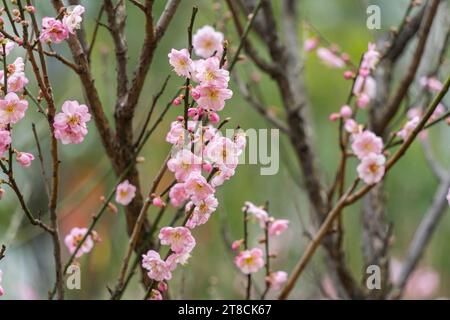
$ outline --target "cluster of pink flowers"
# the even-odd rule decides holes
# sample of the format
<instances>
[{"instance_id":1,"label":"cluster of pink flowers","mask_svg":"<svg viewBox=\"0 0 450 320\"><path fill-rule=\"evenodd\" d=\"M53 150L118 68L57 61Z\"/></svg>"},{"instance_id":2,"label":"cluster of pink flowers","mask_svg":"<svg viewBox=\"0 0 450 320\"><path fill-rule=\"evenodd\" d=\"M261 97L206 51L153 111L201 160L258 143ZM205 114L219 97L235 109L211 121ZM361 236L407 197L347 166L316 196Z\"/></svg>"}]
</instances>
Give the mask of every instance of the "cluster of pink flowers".
<instances>
[{"instance_id":1,"label":"cluster of pink flowers","mask_svg":"<svg viewBox=\"0 0 450 320\"><path fill-rule=\"evenodd\" d=\"M253 203L247 201L242 209L245 213L258 222L260 227L266 232L267 232L269 237L275 237L279 236L287 230L289 224L289 220L283 219L277 219L270 217L267 211L263 207L254 205ZM263 250L257 247L245 250L239 252L234 261L236 266L239 268L242 273L247 274L256 273L264 267L265 263ZM266 281L270 286L271 289L278 290L287 279L287 273L283 271L272 272L266 277ZM245 240L244 239L240 239L233 242L232 249L236 250L244 244ZM272 255L269 252L265 254L269 257ZM268 241L271 239L266 239L263 241Z\"/></svg>"},{"instance_id":2,"label":"cluster of pink flowers","mask_svg":"<svg viewBox=\"0 0 450 320\"><path fill-rule=\"evenodd\" d=\"M78 144L83 142L85 136L87 135L88 131L86 124L91 118L87 105L80 104L76 101L65 101L62 106L62 112L56 114L53 125L55 138L60 140L64 144Z\"/></svg>"},{"instance_id":3,"label":"cluster of pink flowers","mask_svg":"<svg viewBox=\"0 0 450 320\"><path fill-rule=\"evenodd\" d=\"M346 125L351 133L352 144L351 146L354 153L360 161L360 163L357 168L358 175L365 183L370 185L378 183L383 178L385 171L385 167L386 157L382 154L383 150L383 143L382 139L369 130L361 131L357 131L352 127L355 126L361 128L357 123L349 122L351 123Z\"/></svg>"},{"instance_id":4,"label":"cluster of pink flowers","mask_svg":"<svg viewBox=\"0 0 450 320\"><path fill-rule=\"evenodd\" d=\"M357 105L361 108L365 108L376 95L376 83L374 79L370 76L377 64L380 58L380 53L376 50L376 46L370 42L368 46L368 51L364 54L359 70L358 75L355 81L353 89L353 93L357 99Z\"/></svg>"},{"instance_id":5,"label":"cluster of pink flowers","mask_svg":"<svg viewBox=\"0 0 450 320\"><path fill-rule=\"evenodd\" d=\"M80 243L88 232L88 228L82 228L74 227L70 232L65 238L64 241L70 253L73 254ZM91 251L94 246L94 241L98 241L98 237L95 231L92 231L87 237L85 241L82 244L76 255L77 258L81 257L82 255Z\"/></svg>"},{"instance_id":6,"label":"cluster of pink flowers","mask_svg":"<svg viewBox=\"0 0 450 320\"><path fill-rule=\"evenodd\" d=\"M219 204L215 195L216 189L235 174L239 156L245 148L246 137L240 130L231 138L221 136L220 132L214 125L221 121L218 112L224 109L226 100L231 99L233 92L228 88L229 72L221 65L224 35L209 26L204 26L193 35L193 50L199 59L194 60L187 49L172 49L168 56L170 64L177 75L190 80L191 85L187 88L192 101L187 112L188 120L181 116L172 122L165 140L173 146L171 156L166 167L174 174L176 182L169 191L170 204L175 207L183 208L188 218L184 226L176 227L164 227L160 230L159 237L161 244L171 246L167 256L164 260L158 252L151 250L142 256L142 266L148 270L148 276L159 283L158 290L153 289L151 299L162 299L161 292L165 290L164 281L170 280L177 265L186 263L197 242L190 231L198 226L206 223ZM156 206L165 206L159 195L152 195L152 203ZM185 97L181 95L173 101L173 105L180 105Z\"/></svg>"},{"instance_id":7,"label":"cluster of pink flowers","mask_svg":"<svg viewBox=\"0 0 450 320\"><path fill-rule=\"evenodd\" d=\"M6 75L7 82L6 84L7 94L0 98L0 157L10 148L12 141L12 127L20 122L25 116L26 111L28 108L28 101L23 98L23 91L28 82L28 80L24 72L24 62L21 57L17 57L14 62L8 65L6 70L0 70L0 82L4 89L5 87L4 79ZM24 167L29 167L34 159L34 157L31 153L23 152L13 149L17 163ZM14 47L14 42L7 42L5 49L5 54L9 55Z\"/></svg>"},{"instance_id":8,"label":"cluster of pink flowers","mask_svg":"<svg viewBox=\"0 0 450 320\"><path fill-rule=\"evenodd\" d=\"M67 8L61 21L52 17L44 17L42 20L42 29L40 37L40 41L48 43L59 43L67 39L70 34L74 34L77 29L79 29L82 21L82 17L81 17L85 10L84 6L78 5Z\"/></svg>"}]
</instances>

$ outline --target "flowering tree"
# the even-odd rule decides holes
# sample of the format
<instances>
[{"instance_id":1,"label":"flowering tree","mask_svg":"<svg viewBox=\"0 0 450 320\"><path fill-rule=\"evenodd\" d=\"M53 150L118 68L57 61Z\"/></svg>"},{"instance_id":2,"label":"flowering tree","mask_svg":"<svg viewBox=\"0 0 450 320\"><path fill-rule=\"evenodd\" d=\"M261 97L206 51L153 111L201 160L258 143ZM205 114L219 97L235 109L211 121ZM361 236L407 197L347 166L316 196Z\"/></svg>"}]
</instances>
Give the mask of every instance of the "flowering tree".
<instances>
[{"instance_id":1,"label":"flowering tree","mask_svg":"<svg viewBox=\"0 0 450 320\"><path fill-rule=\"evenodd\" d=\"M271 263L276 257L270 243L288 229L289 220L271 216L268 203L261 207L247 201L242 208L243 237L226 245L236 252L234 264L245 275L245 298L265 298L270 294L281 299L288 298L317 249L322 245L325 251L330 297L343 298L398 298L411 292L411 279L428 275L416 266L444 210L450 179L429 153L430 166L441 182L434 201L416 232L403 265L398 266L395 277L389 277L389 249L393 229L386 219L383 180L418 137L425 148L429 148L426 130L449 117L443 100L450 86L450 77L441 82L450 31L448 26L434 27L439 8L448 13L448 6L439 0L411 1L400 27L389 35L382 35L362 53L358 63L323 36L309 21L299 22L297 0L283 0L281 8L283 31L279 30L273 3L268 0L227 0L215 9L228 12L217 27L195 25L198 9L193 5L190 20L185 21L186 47L170 49L167 61L181 85L156 119L154 113L167 87L169 76L161 84L148 109L142 126L136 134L136 111L141 101L155 52L174 18L181 0L168 0L158 18L152 0L102 0L92 31L85 27L86 9L79 0L50 0L55 13L51 16L43 16L32 0L3 0L0 53L2 57L0 115L1 196L10 190L30 223L48 234L52 240L56 284L49 291L49 298L64 299L68 269L92 250L101 237L97 230L106 211L118 212L118 206L123 206L129 240L122 258L114 287L108 287L110 299L121 299L137 269L141 270L145 299L170 298L169 285L175 270L187 263L198 242L195 237L196 229L205 224L220 206L218 194L221 186L235 175L247 142L245 132L235 122L232 136L221 135L222 129L234 120L222 117L236 94L229 87L233 82L242 97L274 127L287 135L302 172L305 191L310 204L311 226L307 245L293 270L274 270ZM101 143L117 178L88 226L74 226L62 241L58 219L60 179L60 150L69 144L81 144L92 130L87 128L90 123L94 124ZM304 58L314 53L330 69L343 69L343 80L351 84L347 101L335 104L341 106L328 118L336 124L337 139L332 145L340 150L333 181L325 182L321 172L309 116L310 105L305 82ZM363 257L365 268L375 265L382 269L380 290L374 290L360 285L346 263L342 242L344 231L342 217L346 208L362 199L363 203ZM115 51L116 84L113 117L109 117L94 78L92 57L99 28L106 28L110 33ZM171 106L181 111L166 130L165 141L171 149L150 183L142 183L137 165L145 160L139 155ZM29 205L16 176L16 170L26 170L34 161L39 161L45 192L48 198L48 215L42 215ZM51 154L43 154L40 143L41 138L33 123L31 132L36 144L37 154L15 149L16 125L36 110L46 123L51 143ZM48 59L55 59L78 77L85 96L58 104L59 93L52 90L52 77L48 64ZM252 64L273 81L280 96L285 113L285 120L269 111L257 91L258 80L253 78L251 83L239 69ZM127 14L131 6L141 12L145 23L138 61L132 73L128 60L129 48L126 35ZM440 42L435 65L419 76L419 67L425 56L428 40L434 29L446 31ZM392 70L407 59L407 67L397 83ZM261 239L256 239L250 231L249 222L258 222ZM415 37L417 41L411 57L400 58ZM170 223L161 225L168 208L174 211ZM263 290L254 275L264 269ZM298 32L300 28L308 35L300 46ZM411 103L410 92L415 85L420 88ZM151 221L147 215L151 207L158 211ZM70 254L66 261L62 254L62 242ZM7 257L7 248L1 247L0 260ZM227 28L227 23L235 26L237 36ZM1 284L3 274L0 270L0 295L5 294ZM72 57L66 56L63 48L66 44ZM397 123L396 116L401 117L402 126ZM162 182L169 175L171 183Z\"/></svg>"}]
</instances>

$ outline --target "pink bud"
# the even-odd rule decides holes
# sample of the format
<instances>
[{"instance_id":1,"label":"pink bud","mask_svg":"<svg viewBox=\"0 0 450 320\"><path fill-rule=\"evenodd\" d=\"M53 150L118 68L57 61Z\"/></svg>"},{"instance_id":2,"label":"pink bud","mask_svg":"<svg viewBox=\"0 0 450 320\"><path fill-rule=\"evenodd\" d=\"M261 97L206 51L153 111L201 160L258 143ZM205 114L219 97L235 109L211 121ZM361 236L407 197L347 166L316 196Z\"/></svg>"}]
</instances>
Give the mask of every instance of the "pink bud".
<instances>
[{"instance_id":1,"label":"pink bud","mask_svg":"<svg viewBox=\"0 0 450 320\"><path fill-rule=\"evenodd\" d=\"M365 94L361 94L358 98L357 100L357 104L359 108L363 109L368 105L370 101L370 97Z\"/></svg>"},{"instance_id":2,"label":"pink bud","mask_svg":"<svg viewBox=\"0 0 450 320\"><path fill-rule=\"evenodd\" d=\"M30 5L31 6L26 6L25 8L28 13L35 13L36 11L35 7Z\"/></svg>"},{"instance_id":3,"label":"pink bud","mask_svg":"<svg viewBox=\"0 0 450 320\"><path fill-rule=\"evenodd\" d=\"M349 62L350 61L350 57L348 53L342 53L341 55L341 59L346 62Z\"/></svg>"},{"instance_id":4,"label":"pink bud","mask_svg":"<svg viewBox=\"0 0 450 320\"><path fill-rule=\"evenodd\" d=\"M356 76L355 75L352 71L348 70L344 72L344 78L347 80L352 79Z\"/></svg>"},{"instance_id":5,"label":"pink bud","mask_svg":"<svg viewBox=\"0 0 450 320\"><path fill-rule=\"evenodd\" d=\"M159 197L155 197L154 199L153 197L152 203L154 206L162 208L163 207L166 205L163 200Z\"/></svg>"},{"instance_id":6,"label":"pink bud","mask_svg":"<svg viewBox=\"0 0 450 320\"><path fill-rule=\"evenodd\" d=\"M198 112L197 108L189 108L188 111L188 117L193 117L197 116Z\"/></svg>"},{"instance_id":7,"label":"pink bud","mask_svg":"<svg viewBox=\"0 0 450 320\"><path fill-rule=\"evenodd\" d=\"M315 37L307 39L306 38L304 45L304 49L306 52L310 52L316 49L319 44L319 39Z\"/></svg>"},{"instance_id":8,"label":"pink bud","mask_svg":"<svg viewBox=\"0 0 450 320\"><path fill-rule=\"evenodd\" d=\"M33 155L34 154L23 152L17 152L16 155L16 160L20 165L24 167L28 167L30 166L32 161L35 159Z\"/></svg>"},{"instance_id":9,"label":"pink bud","mask_svg":"<svg viewBox=\"0 0 450 320\"><path fill-rule=\"evenodd\" d=\"M195 101L196 100L200 98L200 96L201 96L199 91L195 88L191 90L191 95Z\"/></svg>"},{"instance_id":10,"label":"pink bud","mask_svg":"<svg viewBox=\"0 0 450 320\"><path fill-rule=\"evenodd\" d=\"M208 117L211 122L211 123L215 124L219 122L220 120L220 118L218 114L214 112L210 112L208 116Z\"/></svg>"},{"instance_id":11,"label":"pink bud","mask_svg":"<svg viewBox=\"0 0 450 320\"><path fill-rule=\"evenodd\" d=\"M236 250L243 244L244 240L242 239L238 240L237 240L232 243L231 247L234 252Z\"/></svg>"},{"instance_id":12,"label":"pink bud","mask_svg":"<svg viewBox=\"0 0 450 320\"><path fill-rule=\"evenodd\" d=\"M352 110L350 106L346 105L345 105L341 107L340 114L344 119L350 118L352 115Z\"/></svg>"},{"instance_id":13,"label":"pink bud","mask_svg":"<svg viewBox=\"0 0 450 320\"><path fill-rule=\"evenodd\" d=\"M340 117L340 114L338 113L332 113L331 115L330 113L329 120L333 122L337 121Z\"/></svg>"},{"instance_id":14,"label":"pink bud","mask_svg":"<svg viewBox=\"0 0 450 320\"><path fill-rule=\"evenodd\" d=\"M181 104L181 100L180 97L176 97L173 101L172 103L176 106L180 105Z\"/></svg>"},{"instance_id":15,"label":"pink bud","mask_svg":"<svg viewBox=\"0 0 450 320\"><path fill-rule=\"evenodd\" d=\"M183 116L177 116L176 120L177 118L177 121L181 122L185 120L184 119Z\"/></svg>"},{"instance_id":16,"label":"pink bud","mask_svg":"<svg viewBox=\"0 0 450 320\"><path fill-rule=\"evenodd\" d=\"M205 163L202 165L202 169L206 172L209 173L211 172L213 168L211 164L209 163Z\"/></svg>"},{"instance_id":17,"label":"pink bud","mask_svg":"<svg viewBox=\"0 0 450 320\"><path fill-rule=\"evenodd\" d=\"M164 282L159 282L158 286L158 290L162 292L164 292L168 289L168 285Z\"/></svg>"},{"instance_id":18,"label":"pink bud","mask_svg":"<svg viewBox=\"0 0 450 320\"><path fill-rule=\"evenodd\" d=\"M20 38L16 36L15 35L14 40L17 44L21 46L22 44L23 46L23 40Z\"/></svg>"}]
</instances>

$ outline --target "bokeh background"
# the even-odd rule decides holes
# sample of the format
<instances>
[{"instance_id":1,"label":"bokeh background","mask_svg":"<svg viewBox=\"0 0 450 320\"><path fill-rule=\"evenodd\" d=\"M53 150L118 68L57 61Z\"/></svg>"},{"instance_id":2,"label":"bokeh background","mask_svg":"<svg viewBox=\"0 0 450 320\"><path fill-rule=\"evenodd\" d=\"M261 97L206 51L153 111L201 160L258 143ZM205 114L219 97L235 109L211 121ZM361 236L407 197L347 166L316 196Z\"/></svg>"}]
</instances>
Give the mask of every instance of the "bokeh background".
<instances>
[{"instance_id":1,"label":"bokeh background","mask_svg":"<svg viewBox=\"0 0 450 320\"><path fill-rule=\"evenodd\" d=\"M172 297L201 299L242 298L244 278L232 263L234 255L229 249L225 238L234 240L242 237L242 205L248 200L258 204L270 201L270 212L274 217L291 219L290 229L271 244L279 256L274 261L274 269L290 271L301 254L307 240L303 232L309 225L308 206L297 161L286 138L281 135L279 172L272 176L260 176L260 165L240 165L234 178L226 183L218 192L220 207L208 223L194 230L198 244L188 265L177 270L172 281ZM49 288L53 285L53 259L50 239L37 228L30 226L20 209L12 192L8 191L0 203L0 242L8 246L7 256L0 264L4 274L3 285L7 293L4 298L15 299L45 299ZM94 124L91 120L87 138L82 145L60 146L62 180L58 213L62 239L73 226L86 227L101 204L99 197L109 192L115 181L109 162L103 151ZM379 32L387 32L391 26L399 24L409 1L301 0L300 15L314 25L329 41L336 43L356 61ZM394 223L394 240L391 255L401 260L421 218L432 199L437 182L427 165L420 145L416 143L387 178L388 218ZM328 115L338 110L345 101L351 84L343 79L342 72L328 69L314 55L306 56L306 78L310 96L312 125L323 176L328 183L332 180L338 160L337 125L328 121ZM227 19L225 1L183 0L170 27L157 50L138 109L135 124L137 133L150 104L152 95L157 92L166 76L171 73L167 55L170 49L186 47L186 30L192 6L200 6L195 27L210 24L222 29L233 47L238 41L232 21ZM67 291L70 298L81 299L108 298L107 285L113 286L128 242L123 209L119 206L119 214L106 213L96 229L102 239L91 252L80 259L82 275L82 290ZM98 88L107 113L111 120L115 99L115 65L114 52L109 33L100 27L92 64ZM421 263L436 270L440 277L440 285L435 297L450 296L450 218L446 212ZM173 106L142 152L146 161L139 166L144 191L170 148L164 139L170 123L183 110ZM345 211L345 248L350 266L357 278L362 278L360 205L356 204ZM48 63L58 105L69 98L84 101L79 80L72 72L55 60L49 59ZM31 132L31 123L36 122L45 156L49 151L47 126L43 117L31 106L26 117L14 131L16 148L37 154ZM16 171L30 207L45 214L47 203L38 164L36 160L30 169ZM221 115L231 117L231 127L239 125L243 128L269 128L268 124L240 97L237 89ZM318 284L323 280L323 265L320 251L301 278L293 297L305 299L319 296ZM134 6L128 5L127 35L131 67L135 65L143 34L143 16ZM433 149L444 165L449 166L449 128L442 124L429 131ZM273 112L283 116L278 92L270 79L263 76L256 86ZM382 30L374 32L366 28L367 4L378 4L381 8ZM86 26L90 36L101 0L81 1L87 7ZM183 81L173 75L157 109L158 113ZM143 291L139 284L139 276L135 276L124 298L142 298ZM255 76L257 71L249 62L243 62L236 67L243 77ZM54 16L50 1L39 1L37 8L41 15ZM261 236L257 224L250 228L250 236L255 245ZM155 1L155 14L161 13L165 1ZM66 45L62 44L56 48L69 57ZM157 212L153 209L148 212L150 221L155 218ZM167 210L166 219L172 218L173 210ZM259 286L263 287L263 275L260 271ZM64 260L69 256L67 249L63 246ZM400 69L395 73L399 78L405 71ZM279 1L273 1L275 7L279 13ZM217 3L221 10L214 10L212 3ZM19 49L11 55L24 55ZM169 176L162 183L171 183ZM443 70L450 70L447 62Z\"/></svg>"}]
</instances>

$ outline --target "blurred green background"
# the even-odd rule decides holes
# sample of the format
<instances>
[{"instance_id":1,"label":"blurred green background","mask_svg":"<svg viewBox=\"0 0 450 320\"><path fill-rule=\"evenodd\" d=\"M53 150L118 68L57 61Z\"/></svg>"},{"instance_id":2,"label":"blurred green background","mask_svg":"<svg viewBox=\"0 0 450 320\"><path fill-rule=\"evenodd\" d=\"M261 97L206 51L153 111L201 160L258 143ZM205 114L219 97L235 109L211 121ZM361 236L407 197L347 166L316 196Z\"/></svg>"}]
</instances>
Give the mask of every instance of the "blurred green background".
<instances>
[{"instance_id":1,"label":"blurred green background","mask_svg":"<svg viewBox=\"0 0 450 320\"><path fill-rule=\"evenodd\" d=\"M302 230L309 225L308 206L297 161L286 138L282 136L280 144L280 171L274 176L260 176L260 165L240 165L233 179L225 183L218 193L220 207L208 223L196 229L194 233L198 244L188 265L177 269L171 282L173 298L213 299L242 297L244 278L233 264L233 254L224 243L224 227L232 240L242 238L242 205L247 200L260 204L270 200L270 212L274 217L291 219L290 229L271 245L278 254L273 269L290 271L302 253L306 240ZM53 262L50 238L24 220L13 193L8 190L0 205L0 242L8 244L7 257L0 262L4 275L3 283L9 299L46 298L47 291L53 284ZM103 151L94 124L91 120L87 138L82 145L60 146L62 178L59 211L62 239L72 227L86 226L101 204L99 197L109 192L115 181L109 162ZM356 61L376 35L366 28L366 9L368 4L379 4L382 10L382 32L399 23L409 1L301 0L300 11L331 42L336 43ZM437 183L427 166L420 145L416 143L387 178L388 219L393 222L395 240L390 253L401 260L421 218L432 199ZM225 1L217 1L221 10L212 10L212 0L183 0L170 27L158 48L138 107L135 125L137 133L150 105L152 95L157 92L168 73L173 75L157 109L158 113L182 83L170 70L167 57L170 48L186 48L186 30L192 6L199 5L195 29L208 23L224 30L232 47L238 43L234 27L227 17ZM345 101L351 84L343 79L341 70L328 70L313 54L307 56L306 75L311 105L312 124L324 180L328 183L332 180L338 160L337 125L328 121L328 115L338 110ZM68 297L79 299L108 298L107 285L113 287L127 243L123 211L121 207L119 214L106 213L96 229L103 240L91 252L80 259L82 275L82 290L68 292ZM110 36L104 28L100 28L92 63L97 86L108 115L111 120L115 101L115 58ZM438 296L450 296L450 240L450 220L446 212L421 263L438 270L441 278ZM148 185L169 149L164 139L170 123L183 110L173 106L142 152L146 161L139 165L143 190L148 190ZM360 205L356 204L345 211L345 246L348 261L357 279L362 278ZM72 72L55 60L47 59L58 105L69 98L84 101L79 80ZM31 121L38 125L45 156L49 154L48 135L45 120L31 106L25 119L14 131L15 148L37 154L31 134ZM268 128L268 124L236 93L221 114L221 118L232 117L229 127ZM46 212L46 199L38 164L36 160L31 168L16 171L31 208ZM127 35L130 73L136 63L143 35L143 16L134 6L128 5ZM323 263L319 252L299 281L293 298L318 297L318 284L323 275ZM444 165L449 165L448 127L442 123L430 131L434 149ZM263 76L259 88L267 105L282 117L279 93L269 78ZM86 26L90 37L101 1L81 1L87 7ZM135 276L124 298L142 298L143 291L139 284L139 276ZM250 63L239 63L237 68L244 77L258 71ZM37 6L40 16L54 16L51 6L44 1ZM255 245L262 235L255 224L249 231ZM154 14L162 13L165 1L156 0ZM53 46L69 57L66 44ZM154 220L157 211L151 208L148 219ZM166 220L172 217L173 209L166 212ZM280 1L272 1L278 13ZM259 286L263 286L263 275L260 271ZM64 260L68 258L68 252L63 245ZM17 49L11 56L24 54ZM396 77L402 76L402 70L397 70ZM163 183L170 183L168 176Z\"/></svg>"}]
</instances>

